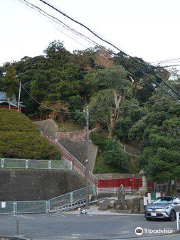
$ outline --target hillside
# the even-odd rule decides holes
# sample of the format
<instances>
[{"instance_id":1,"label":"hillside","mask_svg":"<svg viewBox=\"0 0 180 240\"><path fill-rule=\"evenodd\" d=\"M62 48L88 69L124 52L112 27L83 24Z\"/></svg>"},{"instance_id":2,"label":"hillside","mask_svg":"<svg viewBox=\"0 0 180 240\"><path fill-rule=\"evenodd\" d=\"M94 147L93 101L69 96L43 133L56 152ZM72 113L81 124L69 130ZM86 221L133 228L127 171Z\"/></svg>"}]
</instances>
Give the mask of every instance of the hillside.
<instances>
[{"instance_id":1,"label":"hillside","mask_svg":"<svg viewBox=\"0 0 180 240\"><path fill-rule=\"evenodd\" d=\"M36 126L24 115L14 110L0 109L0 157L9 158L13 158L46 159L60 159L60 154L58 150L48 142L48 140L41 136Z\"/></svg>"},{"instance_id":2,"label":"hillside","mask_svg":"<svg viewBox=\"0 0 180 240\"><path fill-rule=\"evenodd\" d=\"M71 131L83 128L86 124L84 110L87 105L89 109L89 126L92 131L91 139L99 148L95 169L95 173L110 172L128 172L135 173L143 169L151 179L158 182L170 181L180 177L180 151L179 147L180 141L180 109L179 100L175 101L175 93L179 96L180 84L180 77L177 73L176 82L170 78L171 72L161 67L156 67L137 57L127 58L120 53L115 54L99 47L70 53L60 41L53 41L44 51L45 55L31 58L26 56L17 62L8 63L0 68L0 88L10 96L14 95L18 96L19 82L22 86L21 100L26 107L26 113L29 117L34 116L49 116L57 121L60 131ZM9 127L5 120L7 130L4 134L0 149L7 149L0 155L7 156L26 156L24 150L28 151L28 156L39 158L48 158L53 155L49 150L44 150L44 143L37 146L34 142L39 134L28 127L20 126L17 119L17 127L12 124L13 131L9 131ZM8 142L11 135L12 141ZM33 151L37 148L36 155ZM22 139L26 144L21 143ZM18 130L18 134L13 133Z\"/></svg>"}]
</instances>

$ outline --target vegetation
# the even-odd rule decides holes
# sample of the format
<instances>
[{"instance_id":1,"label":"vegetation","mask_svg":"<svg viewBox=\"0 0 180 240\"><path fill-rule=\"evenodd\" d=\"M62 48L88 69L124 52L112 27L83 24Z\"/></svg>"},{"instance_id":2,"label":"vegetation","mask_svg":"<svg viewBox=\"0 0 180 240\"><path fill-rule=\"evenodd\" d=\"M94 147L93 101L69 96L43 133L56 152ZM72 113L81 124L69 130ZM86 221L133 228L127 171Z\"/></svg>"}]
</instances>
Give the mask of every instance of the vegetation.
<instances>
[{"instance_id":1,"label":"vegetation","mask_svg":"<svg viewBox=\"0 0 180 240\"><path fill-rule=\"evenodd\" d=\"M60 159L60 155L59 150L52 146L49 142L45 137L41 136L37 128L27 117L20 113L16 111L12 110L0 109L0 157L9 158L22 158L27 159L25 158L34 159Z\"/></svg>"},{"instance_id":2,"label":"vegetation","mask_svg":"<svg viewBox=\"0 0 180 240\"><path fill-rule=\"evenodd\" d=\"M99 146L98 159L95 168L95 172L113 172L122 171L137 172L143 169L147 172L148 176L157 182L163 179L167 181L178 178L180 171L180 151L179 147L180 137L179 133L180 125L180 107L179 103L171 99L168 94L158 87L162 85L160 78L155 76L152 72L145 67L148 64L142 59L136 58L142 65L130 58L124 57L121 53L114 55L113 53L102 48L97 47L83 51L76 51L72 53L66 50L60 41L54 41L44 50L45 55L39 56L32 58L28 57L24 57L21 61L6 65L0 68L0 87L4 92L9 90L8 95L17 94L17 82L21 81L26 91L22 89L22 95L21 100L26 106L26 115L32 115L47 114L60 121L59 125L60 129L67 131L72 130L70 122L76 125L74 129L79 129L85 125L84 108L87 103L89 105L90 115L90 128L94 130L91 135L93 142ZM8 134L12 133L18 129L19 134L27 133L32 136L31 134L38 134L32 131L27 132L30 127L8 124L0 126L0 131L4 131L4 140L1 147L8 138ZM153 70L167 82L169 82L176 90L180 91L180 78L176 74L176 80L169 80L170 72L160 67L149 66L149 69ZM130 152L128 147L133 144L137 147L138 151ZM8 156L12 153L8 151L2 155ZM163 85L163 88L170 93L172 92ZM12 149L15 143L7 149ZM31 96L27 95L27 90ZM55 156L55 152L51 155Z\"/></svg>"}]
</instances>

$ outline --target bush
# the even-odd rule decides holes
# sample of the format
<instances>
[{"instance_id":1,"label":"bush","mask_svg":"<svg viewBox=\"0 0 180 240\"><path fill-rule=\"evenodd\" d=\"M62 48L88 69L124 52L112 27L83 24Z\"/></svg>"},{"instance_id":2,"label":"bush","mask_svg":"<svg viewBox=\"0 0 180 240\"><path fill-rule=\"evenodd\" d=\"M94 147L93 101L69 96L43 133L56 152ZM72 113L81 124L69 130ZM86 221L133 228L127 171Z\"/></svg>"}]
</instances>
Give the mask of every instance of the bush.
<instances>
[{"instance_id":1,"label":"bush","mask_svg":"<svg viewBox=\"0 0 180 240\"><path fill-rule=\"evenodd\" d=\"M129 162L129 156L120 149L120 147L119 143L115 140L110 140L112 141L109 141L104 152L103 153L103 157L104 161L106 164L118 166L120 168L126 168Z\"/></svg>"},{"instance_id":2,"label":"bush","mask_svg":"<svg viewBox=\"0 0 180 240\"><path fill-rule=\"evenodd\" d=\"M92 134L90 135L91 139L95 145L98 145L102 150L106 148L108 141L108 132L107 132L103 130L100 129L96 130L90 133Z\"/></svg>"},{"instance_id":3,"label":"bush","mask_svg":"<svg viewBox=\"0 0 180 240\"><path fill-rule=\"evenodd\" d=\"M37 159L60 159L61 155L58 149L49 142L45 137L41 136L35 124L32 123L27 117L20 113L12 110L0 109L0 120L2 124L0 126L0 157L9 158L14 158Z\"/></svg>"}]
</instances>

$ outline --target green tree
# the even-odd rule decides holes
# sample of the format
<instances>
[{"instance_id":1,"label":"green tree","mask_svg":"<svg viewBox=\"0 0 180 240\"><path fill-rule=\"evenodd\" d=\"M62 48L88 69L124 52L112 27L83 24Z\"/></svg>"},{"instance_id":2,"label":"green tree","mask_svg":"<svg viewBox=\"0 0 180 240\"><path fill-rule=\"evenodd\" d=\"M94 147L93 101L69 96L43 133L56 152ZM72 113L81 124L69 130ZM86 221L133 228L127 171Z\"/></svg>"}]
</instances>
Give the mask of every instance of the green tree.
<instances>
[{"instance_id":1,"label":"green tree","mask_svg":"<svg viewBox=\"0 0 180 240\"><path fill-rule=\"evenodd\" d=\"M119 145L118 141L114 140L109 140L107 144L106 145L105 151L103 153L103 158L105 163L114 166L116 166L121 169L126 169L129 163L129 156L120 149L120 145Z\"/></svg>"},{"instance_id":2,"label":"green tree","mask_svg":"<svg viewBox=\"0 0 180 240\"><path fill-rule=\"evenodd\" d=\"M109 138L112 138L114 129L115 129L117 122L119 118L119 108L123 101L128 97L130 97L130 90L131 84L129 80L127 80L127 73L123 67L120 66L116 67L113 66L98 70L96 72L90 73L87 77L87 81L90 81L93 90L97 91L100 89L105 89L96 94L98 95L92 97L92 102L90 102L90 106L92 109L101 104L101 110L104 110L105 112L107 107L113 109L110 111L107 109L107 113L109 112L109 122L107 119L106 122L108 125L109 134ZM102 102L100 98L104 99L104 102L103 100ZM96 114L95 112L94 115Z\"/></svg>"},{"instance_id":3,"label":"green tree","mask_svg":"<svg viewBox=\"0 0 180 240\"><path fill-rule=\"evenodd\" d=\"M180 171L180 155L179 151L180 137L180 122L179 115L180 117L179 104L173 101L167 101L161 102L155 103L151 108L151 112L146 116L136 123L131 129L129 137L133 140L135 140L141 144L142 154L140 154L138 158L139 166L144 169L151 178L155 181L159 182L164 181L169 181L178 178Z\"/></svg>"},{"instance_id":4,"label":"green tree","mask_svg":"<svg viewBox=\"0 0 180 240\"><path fill-rule=\"evenodd\" d=\"M6 93L6 94L10 101L14 96L15 94L16 93L18 92L18 85L19 81L16 76L16 72L14 67L13 65L9 65L6 73L2 80L3 88L3 89Z\"/></svg>"}]
</instances>

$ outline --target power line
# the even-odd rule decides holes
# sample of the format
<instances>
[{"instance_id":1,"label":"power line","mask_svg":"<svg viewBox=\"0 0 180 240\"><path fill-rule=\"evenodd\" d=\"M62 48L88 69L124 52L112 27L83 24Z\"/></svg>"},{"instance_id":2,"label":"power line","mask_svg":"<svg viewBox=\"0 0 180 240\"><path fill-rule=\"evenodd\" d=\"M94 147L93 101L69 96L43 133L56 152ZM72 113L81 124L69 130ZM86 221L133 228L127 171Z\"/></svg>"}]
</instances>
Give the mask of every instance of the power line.
<instances>
[{"instance_id":1,"label":"power line","mask_svg":"<svg viewBox=\"0 0 180 240\"><path fill-rule=\"evenodd\" d=\"M149 62L152 64L161 63L167 62L180 61L180 58L176 58L174 59L170 59L158 61L153 62Z\"/></svg>"},{"instance_id":2,"label":"power line","mask_svg":"<svg viewBox=\"0 0 180 240\"><path fill-rule=\"evenodd\" d=\"M54 10L58 12L67 18L76 23L90 32L95 36L101 40L102 41L111 46L120 52L124 55L132 59L136 62L137 62L146 68L147 70L155 75L157 80L161 80L165 86L166 85L169 88L180 97L180 93L172 87L165 81L159 76L156 73L149 64L146 64L139 61L135 58L131 56L124 52L116 46L109 41L108 41L103 38L98 34L96 33L84 24L76 20L68 15L51 4L44 0L38 0L48 6Z\"/></svg>"},{"instance_id":3,"label":"power line","mask_svg":"<svg viewBox=\"0 0 180 240\"><path fill-rule=\"evenodd\" d=\"M28 6L37 10L41 13L43 14L41 15L47 16L51 18L51 21L53 18L53 22L55 20L62 24L68 28L68 30L72 31L79 35L79 33L81 37L85 37L85 38L90 40L91 42L91 39L82 34L71 28L58 19L42 10L42 9L38 7L33 4L32 4L25 0L18 0L20 1ZM123 52L118 48L116 46L105 40L91 30L90 31L103 41L105 41L117 49L126 56L127 56L139 63L147 68L146 63L145 65L140 62L136 59ZM158 86L164 91L172 97L173 99L178 100L178 99L174 97L171 93L158 84L154 79L150 78L149 78L154 84ZM139 69L138 71L142 73L143 75L148 74L143 70ZM171 89L171 90L176 92L177 91L172 88L173 87L169 87L167 83L165 85ZM69 18L79 24L80 24L80 23L68 16L68 18ZM153 85L150 85L147 83L146 82L144 83L150 86L155 89ZM118 57L123 57L124 59L124 56L118 55ZM61 14L63 12L57 9ZM82 24L80 25L82 25L86 28L89 29L84 25ZM39 0L44 3L46 2L41 0ZM135 68L135 66L131 64L134 68ZM63 15L66 15L64 12ZM47 5L49 6L51 5L49 4ZM162 80L163 82L165 81L163 80ZM47 4L47 2L45 3ZM95 41L94 43L96 43ZM53 8L54 10L54 7Z\"/></svg>"},{"instance_id":4,"label":"power line","mask_svg":"<svg viewBox=\"0 0 180 240\"><path fill-rule=\"evenodd\" d=\"M109 110L115 110L115 108L113 107L109 107L111 108L100 108L92 109L92 108L88 111L93 112L103 112ZM79 110L72 112L74 111L63 112L65 111L60 110L56 111L64 114L73 114L84 113L84 111L79 111ZM37 104L41 105L41 103L34 98L27 90L23 85L21 82L21 86L24 90ZM149 103L158 102L158 103L162 103L165 101L153 100L152 101L148 101L141 104L145 105ZM134 107L138 107L139 106L134 104L132 105L128 105L124 104L120 106L119 107L119 108L124 107L128 108L134 106ZM44 107L45 109L54 111L55 109L48 107Z\"/></svg>"},{"instance_id":5,"label":"power line","mask_svg":"<svg viewBox=\"0 0 180 240\"><path fill-rule=\"evenodd\" d=\"M17 0L20 2L24 4L30 8L37 11L39 13L45 17L56 23L56 24L60 25L67 30L70 31L77 36L82 38L84 40L94 45L98 45L95 41L79 32L76 30L72 28L59 19L46 12L39 7L31 3L26 0ZM71 36L70 38L73 40L77 42L77 40L74 40ZM67 34L65 34L65 35L69 37ZM81 44L78 42L81 46L83 44ZM64 34L62 31L61 32Z\"/></svg>"},{"instance_id":6,"label":"power line","mask_svg":"<svg viewBox=\"0 0 180 240\"><path fill-rule=\"evenodd\" d=\"M153 79L150 77L147 78L149 79L157 86L169 95L175 100L179 101L177 98L168 91L165 89ZM134 64L129 63L130 67L131 66L139 72L143 74L144 75L147 73L143 72L145 71L135 66L134 65ZM144 79L144 83L154 88L155 91L156 89L153 85L149 85L149 84L145 82L145 81ZM117 56L122 57L120 58L124 58L122 56L117 54Z\"/></svg>"}]
</instances>

